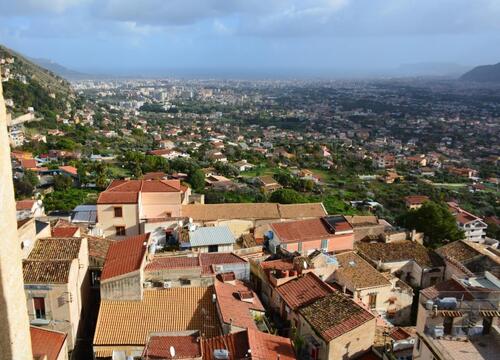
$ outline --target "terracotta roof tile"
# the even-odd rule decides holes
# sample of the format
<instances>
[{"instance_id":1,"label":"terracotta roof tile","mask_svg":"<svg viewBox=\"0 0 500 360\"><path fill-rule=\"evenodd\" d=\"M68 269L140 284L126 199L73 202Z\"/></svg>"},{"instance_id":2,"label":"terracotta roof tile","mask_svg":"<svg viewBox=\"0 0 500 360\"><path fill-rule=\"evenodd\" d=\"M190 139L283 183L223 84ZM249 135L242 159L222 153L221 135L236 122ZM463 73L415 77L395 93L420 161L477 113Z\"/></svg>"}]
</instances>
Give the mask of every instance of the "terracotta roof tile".
<instances>
[{"instance_id":1,"label":"terracotta roof tile","mask_svg":"<svg viewBox=\"0 0 500 360\"><path fill-rule=\"evenodd\" d=\"M459 299L463 297L466 300L473 300L473 297L469 291L467 291L466 287L454 279L450 279L439 283L433 286L421 290L421 294L422 294L428 299L434 299L438 297L455 297Z\"/></svg>"},{"instance_id":2,"label":"terracotta roof tile","mask_svg":"<svg viewBox=\"0 0 500 360\"><path fill-rule=\"evenodd\" d=\"M16 202L16 209L17 211L24 210L31 210L36 201L37 200L21 200Z\"/></svg>"},{"instance_id":3,"label":"terracotta roof tile","mask_svg":"<svg viewBox=\"0 0 500 360\"><path fill-rule=\"evenodd\" d=\"M459 240L460 241L455 241L439 248L436 251L438 254L444 257L448 257L452 258L461 262L464 261L470 260L477 256L481 255L481 253L475 250L473 247L469 246L467 242Z\"/></svg>"},{"instance_id":4,"label":"terracotta roof tile","mask_svg":"<svg viewBox=\"0 0 500 360\"><path fill-rule=\"evenodd\" d=\"M70 260L78 258L82 240L81 238L60 238L52 237L50 238L43 238L36 241L35 245L28 258L30 260Z\"/></svg>"},{"instance_id":5,"label":"terracotta roof tile","mask_svg":"<svg viewBox=\"0 0 500 360\"><path fill-rule=\"evenodd\" d=\"M199 259L197 256L193 257L181 256L183 257L175 257L169 256L163 257L155 256L151 262L146 265L145 270L148 271L153 271L165 269L180 269L193 268L200 267Z\"/></svg>"},{"instance_id":6,"label":"terracotta roof tile","mask_svg":"<svg viewBox=\"0 0 500 360\"><path fill-rule=\"evenodd\" d=\"M200 256L200 262L202 269L203 274L212 274L214 273L213 269L213 265L232 264L240 263L245 264L247 261L232 253L201 253Z\"/></svg>"},{"instance_id":7,"label":"terracotta roof tile","mask_svg":"<svg viewBox=\"0 0 500 360\"><path fill-rule=\"evenodd\" d=\"M23 260L23 276L25 284L64 284L68 282L69 274L71 268L72 260L54 260L50 261L44 260L28 260Z\"/></svg>"},{"instance_id":8,"label":"terracotta roof tile","mask_svg":"<svg viewBox=\"0 0 500 360\"><path fill-rule=\"evenodd\" d=\"M148 241L150 233L130 237L123 240L112 243L109 247L105 262L101 276L101 280L105 280L114 277L134 271L139 269L143 260L146 250L144 243Z\"/></svg>"},{"instance_id":9,"label":"terracotta roof tile","mask_svg":"<svg viewBox=\"0 0 500 360\"><path fill-rule=\"evenodd\" d=\"M292 310L296 310L298 308L309 304L333 292L334 290L320 279L314 273L308 273L303 276L291 280L280 286L276 289L281 297Z\"/></svg>"},{"instance_id":10,"label":"terracotta roof tile","mask_svg":"<svg viewBox=\"0 0 500 360\"><path fill-rule=\"evenodd\" d=\"M278 204L278 208L280 213L280 217L284 219L296 219L314 217L319 217L326 216L327 213L322 203L307 203L303 204Z\"/></svg>"},{"instance_id":11,"label":"terracotta roof tile","mask_svg":"<svg viewBox=\"0 0 500 360\"><path fill-rule=\"evenodd\" d=\"M405 197L405 201L407 204L416 205L421 204L429 200L429 198L428 196L420 195L410 195L412 196L407 196Z\"/></svg>"},{"instance_id":12,"label":"terracotta roof tile","mask_svg":"<svg viewBox=\"0 0 500 360\"><path fill-rule=\"evenodd\" d=\"M97 201L98 204L104 204L137 203L138 199L138 194L141 192L183 192L183 190L179 180L114 180L105 191L101 192Z\"/></svg>"},{"instance_id":13,"label":"terracotta roof tile","mask_svg":"<svg viewBox=\"0 0 500 360\"><path fill-rule=\"evenodd\" d=\"M225 204L195 204L183 205L182 210L183 217L184 216L192 218L196 221L210 221L234 219L279 219L280 215L277 204L267 203L227 203Z\"/></svg>"},{"instance_id":14,"label":"terracotta roof tile","mask_svg":"<svg viewBox=\"0 0 500 360\"><path fill-rule=\"evenodd\" d=\"M312 327L325 341L329 342L335 338L352 330L373 319L374 315L361 307L353 301L335 290L334 292L299 310L300 314L305 318Z\"/></svg>"},{"instance_id":15,"label":"terracotta roof tile","mask_svg":"<svg viewBox=\"0 0 500 360\"><path fill-rule=\"evenodd\" d=\"M201 288L191 287L193 288L179 288L156 290L145 290L143 301L124 301L102 300L99 311L94 340L94 346L105 345L145 345L148 335L152 332L199 330L202 336L212 337L220 335L220 329L215 305L212 301L213 287Z\"/></svg>"},{"instance_id":16,"label":"terracotta roof tile","mask_svg":"<svg viewBox=\"0 0 500 360\"><path fill-rule=\"evenodd\" d=\"M263 359L276 359L289 360L296 359L290 339L250 329L247 330L213 338L203 339L203 360L216 360L214 354L214 350L226 349L229 353L229 360L238 360L246 358Z\"/></svg>"},{"instance_id":17,"label":"terracotta roof tile","mask_svg":"<svg viewBox=\"0 0 500 360\"><path fill-rule=\"evenodd\" d=\"M153 335L149 338L144 350L143 355L143 360L164 359L191 359L201 357L202 353L202 345L198 333L195 333L191 335ZM171 356L170 348L173 347L175 351L174 356Z\"/></svg>"},{"instance_id":18,"label":"terracotta roof tile","mask_svg":"<svg viewBox=\"0 0 500 360\"><path fill-rule=\"evenodd\" d=\"M35 159L21 159L20 161L23 169L32 169L36 168L37 164Z\"/></svg>"},{"instance_id":19,"label":"terracotta roof tile","mask_svg":"<svg viewBox=\"0 0 500 360\"><path fill-rule=\"evenodd\" d=\"M402 241L383 243L378 242L374 243L358 242L355 245L360 254L374 262L380 261L385 262L413 260L422 267L431 267L444 266L442 259L433 251L418 243L406 240Z\"/></svg>"},{"instance_id":20,"label":"terracotta roof tile","mask_svg":"<svg viewBox=\"0 0 500 360\"><path fill-rule=\"evenodd\" d=\"M63 171L72 175L73 176L78 176L78 172L77 168L76 168L72 166L59 166L59 169Z\"/></svg>"},{"instance_id":21,"label":"terracotta roof tile","mask_svg":"<svg viewBox=\"0 0 500 360\"><path fill-rule=\"evenodd\" d=\"M323 222L320 218L311 219L276 223L271 224L272 229L280 239L281 242L287 243L292 242L313 240L322 239L326 237L331 237L335 234L330 233Z\"/></svg>"},{"instance_id":22,"label":"terracotta roof tile","mask_svg":"<svg viewBox=\"0 0 500 360\"><path fill-rule=\"evenodd\" d=\"M32 352L34 358L42 358L46 355L46 360L57 360L59 355L63 350L63 346L65 342L67 334L61 332L30 326L30 331Z\"/></svg>"},{"instance_id":23,"label":"terracotta roof tile","mask_svg":"<svg viewBox=\"0 0 500 360\"><path fill-rule=\"evenodd\" d=\"M234 285L230 283L224 283L216 279L214 285L216 295L223 323L231 323L236 326L243 328L257 328L250 310L254 310L264 312L265 310L257 295L248 287L243 282L236 280ZM253 302L242 301L238 296L238 292L251 292L253 295Z\"/></svg>"},{"instance_id":24,"label":"terracotta roof tile","mask_svg":"<svg viewBox=\"0 0 500 360\"><path fill-rule=\"evenodd\" d=\"M203 348L203 360L217 360L214 355L214 350L228 350L229 354L229 360L239 360L245 358L248 354L249 345L248 340L248 335L247 331L243 331L235 333L204 339L202 340Z\"/></svg>"},{"instance_id":25,"label":"terracotta roof tile","mask_svg":"<svg viewBox=\"0 0 500 360\"><path fill-rule=\"evenodd\" d=\"M52 236L55 237L72 237L78 232L79 228L80 227L74 226L70 226L72 227L56 227L52 229Z\"/></svg>"},{"instance_id":26,"label":"terracotta roof tile","mask_svg":"<svg viewBox=\"0 0 500 360\"><path fill-rule=\"evenodd\" d=\"M365 260L353 252L346 252L335 255L339 263L339 267L335 272L335 276L338 277L339 281L346 284L347 286L352 285L356 289L361 289L370 287L385 286L389 286L392 284L385 277Z\"/></svg>"}]
</instances>

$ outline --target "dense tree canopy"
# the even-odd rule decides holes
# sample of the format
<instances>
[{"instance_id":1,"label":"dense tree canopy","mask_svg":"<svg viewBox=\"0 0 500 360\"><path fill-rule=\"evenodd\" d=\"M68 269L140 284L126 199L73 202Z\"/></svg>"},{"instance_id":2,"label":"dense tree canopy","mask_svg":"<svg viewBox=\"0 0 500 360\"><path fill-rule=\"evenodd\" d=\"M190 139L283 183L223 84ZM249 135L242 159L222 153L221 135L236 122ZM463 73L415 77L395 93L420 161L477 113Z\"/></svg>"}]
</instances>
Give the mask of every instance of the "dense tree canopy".
<instances>
[{"instance_id":1,"label":"dense tree canopy","mask_svg":"<svg viewBox=\"0 0 500 360\"><path fill-rule=\"evenodd\" d=\"M446 241L455 241L463 238L463 232L457 227L455 218L448 209L446 204L427 201L418 210L411 210L401 216L398 220L399 224L409 229L414 229L425 234L426 240L429 246L434 248L440 246Z\"/></svg>"}]
</instances>

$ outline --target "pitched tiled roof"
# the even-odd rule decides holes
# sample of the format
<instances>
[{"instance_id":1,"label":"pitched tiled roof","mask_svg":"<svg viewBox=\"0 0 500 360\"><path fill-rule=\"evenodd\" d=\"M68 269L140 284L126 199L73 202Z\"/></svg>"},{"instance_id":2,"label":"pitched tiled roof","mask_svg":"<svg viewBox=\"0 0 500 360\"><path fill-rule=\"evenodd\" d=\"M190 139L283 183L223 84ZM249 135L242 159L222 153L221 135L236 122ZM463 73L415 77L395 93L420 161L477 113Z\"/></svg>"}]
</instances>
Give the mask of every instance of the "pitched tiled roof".
<instances>
[{"instance_id":1,"label":"pitched tiled roof","mask_svg":"<svg viewBox=\"0 0 500 360\"><path fill-rule=\"evenodd\" d=\"M203 274L213 274L213 265L231 264L240 263L244 264L247 261L232 253L200 253L200 262L202 269Z\"/></svg>"},{"instance_id":2,"label":"pitched tiled roof","mask_svg":"<svg viewBox=\"0 0 500 360\"><path fill-rule=\"evenodd\" d=\"M281 242L287 243L290 242L304 241L322 239L331 237L335 234L330 233L323 222L320 218L310 219L270 224L273 230L279 238Z\"/></svg>"},{"instance_id":3,"label":"pitched tiled roof","mask_svg":"<svg viewBox=\"0 0 500 360\"><path fill-rule=\"evenodd\" d=\"M280 286L276 289L281 297L292 310L294 310L298 308L309 304L335 291L331 288L314 274L312 273L308 273L303 276L291 280Z\"/></svg>"},{"instance_id":4,"label":"pitched tiled roof","mask_svg":"<svg viewBox=\"0 0 500 360\"><path fill-rule=\"evenodd\" d=\"M461 262L469 260L477 256L481 255L481 253L475 250L473 247L469 246L467 241L458 240L460 241L455 241L439 248L436 251L438 254L444 257L448 257L452 258Z\"/></svg>"},{"instance_id":5,"label":"pitched tiled roof","mask_svg":"<svg viewBox=\"0 0 500 360\"><path fill-rule=\"evenodd\" d=\"M266 333L251 329L213 338L203 339L203 360L216 360L213 351L223 349L228 350L229 354L229 360L238 360L247 358L258 359L272 359L291 360L296 359L290 339Z\"/></svg>"},{"instance_id":6,"label":"pitched tiled roof","mask_svg":"<svg viewBox=\"0 0 500 360\"><path fill-rule=\"evenodd\" d=\"M31 200L27 199L29 200L21 200L16 202L16 209L17 211L24 210L31 210L36 200Z\"/></svg>"},{"instance_id":7,"label":"pitched tiled roof","mask_svg":"<svg viewBox=\"0 0 500 360\"><path fill-rule=\"evenodd\" d=\"M289 360L296 359L291 341L290 339L270 334L258 331L249 328L247 331L250 350L252 359L272 359Z\"/></svg>"},{"instance_id":8,"label":"pitched tiled roof","mask_svg":"<svg viewBox=\"0 0 500 360\"><path fill-rule=\"evenodd\" d=\"M184 256L180 257L166 256L165 257L155 256L151 262L146 265L145 270L148 271L153 271L167 269L181 269L201 267L198 256L190 257Z\"/></svg>"},{"instance_id":9,"label":"pitched tiled roof","mask_svg":"<svg viewBox=\"0 0 500 360\"><path fill-rule=\"evenodd\" d=\"M236 280L234 285L230 283L224 283L216 279L214 285L216 295L223 323L231 324L243 328L257 328L250 310L255 310L264 312L265 310L257 295L248 287L243 282ZM238 292L250 292L253 294L253 302L242 301L238 296Z\"/></svg>"},{"instance_id":10,"label":"pitched tiled roof","mask_svg":"<svg viewBox=\"0 0 500 360\"><path fill-rule=\"evenodd\" d=\"M361 254L374 262L382 261L383 262L393 262L398 261L413 260L422 267L430 267L443 266L444 264L441 258L435 253L419 243L405 240L406 241L401 241L386 243L379 243L381 242L371 243L359 242L354 245Z\"/></svg>"},{"instance_id":11,"label":"pitched tiled roof","mask_svg":"<svg viewBox=\"0 0 500 360\"><path fill-rule=\"evenodd\" d=\"M59 238L53 237L51 238L43 238L36 241L35 245L28 258L30 260L70 260L78 258L82 240L81 238Z\"/></svg>"},{"instance_id":12,"label":"pitched tiled roof","mask_svg":"<svg viewBox=\"0 0 500 360\"><path fill-rule=\"evenodd\" d=\"M277 204L267 203L228 203L224 204L195 204L183 205L182 210L182 216L193 218L196 221L210 221L234 219L279 219L280 215Z\"/></svg>"},{"instance_id":13,"label":"pitched tiled roof","mask_svg":"<svg viewBox=\"0 0 500 360\"><path fill-rule=\"evenodd\" d=\"M203 339L202 343L203 347L203 360L217 360L214 355L214 350L228 350L229 354L229 360L237 360L244 359L248 354L249 347L247 331L240 331L242 332L233 333L225 335Z\"/></svg>"},{"instance_id":14,"label":"pitched tiled roof","mask_svg":"<svg viewBox=\"0 0 500 360\"><path fill-rule=\"evenodd\" d=\"M27 169L32 169L36 168L37 164L35 159L22 159L20 160L22 168Z\"/></svg>"},{"instance_id":15,"label":"pitched tiled roof","mask_svg":"<svg viewBox=\"0 0 500 360\"><path fill-rule=\"evenodd\" d=\"M129 237L123 240L112 243L109 247L104 266L101 276L101 280L105 280L114 277L134 271L139 269L145 254L146 248L143 242L147 242L150 234L146 234Z\"/></svg>"},{"instance_id":16,"label":"pitched tiled roof","mask_svg":"<svg viewBox=\"0 0 500 360\"><path fill-rule=\"evenodd\" d=\"M23 276L25 284L63 284L67 283L72 262L72 260L54 260L50 261L46 260L30 260L28 259L23 261Z\"/></svg>"},{"instance_id":17,"label":"pitched tiled roof","mask_svg":"<svg viewBox=\"0 0 500 360\"><path fill-rule=\"evenodd\" d=\"M138 199L138 194L141 192L181 192L186 190L181 185L179 180L113 180L113 181L104 192L101 192L97 201L98 204L124 204L137 203Z\"/></svg>"},{"instance_id":18,"label":"pitched tiled roof","mask_svg":"<svg viewBox=\"0 0 500 360\"><path fill-rule=\"evenodd\" d=\"M412 205L416 205L424 203L424 202L429 200L429 198L428 196L418 195L412 195L410 196L406 196L405 198L405 202Z\"/></svg>"},{"instance_id":19,"label":"pitched tiled roof","mask_svg":"<svg viewBox=\"0 0 500 360\"><path fill-rule=\"evenodd\" d=\"M356 289L361 289L370 287L385 286L389 286L392 284L383 275L362 258L353 252L346 252L335 255L339 264L339 268L334 272L341 282L345 282L347 286L352 285Z\"/></svg>"},{"instance_id":20,"label":"pitched tiled roof","mask_svg":"<svg viewBox=\"0 0 500 360\"><path fill-rule=\"evenodd\" d=\"M57 360L59 355L63 350L63 346L66 339L66 334L58 331L50 330L32 326L30 326L30 332L32 352L35 359L42 358L49 360Z\"/></svg>"},{"instance_id":21,"label":"pitched tiled roof","mask_svg":"<svg viewBox=\"0 0 500 360\"><path fill-rule=\"evenodd\" d=\"M265 261L261 262L260 265L264 270L293 270L294 268L294 263L292 260L282 259L276 259L278 260L273 260Z\"/></svg>"},{"instance_id":22,"label":"pitched tiled roof","mask_svg":"<svg viewBox=\"0 0 500 360\"><path fill-rule=\"evenodd\" d=\"M303 204L278 204L278 208L280 213L280 217L284 219L296 219L314 217L319 217L326 216L327 213L322 203L307 203Z\"/></svg>"},{"instance_id":23,"label":"pitched tiled roof","mask_svg":"<svg viewBox=\"0 0 500 360\"><path fill-rule=\"evenodd\" d=\"M170 335L167 333L163 334L153 335L149 338L144 350L143 355L144 360L162 359L191 359L201 357L202 354L201 349L201 342L199 338L199 334L195 333L191 335ZM172 356L170 351L171 347L175 350L174 356Z\"/></svg>"},{"instance_id":24,"label":"pitched tiled roof","mask_svg":"<svg viewBox=\"0 0 500 360\"><path fill-rule=\"evenodd\" d=\"M300 313L317 333L327 342L358 327L374 318L374 315L361 307L353 301L335 290L334 292L299 310Z\"/></svg>"},{"instance_id":25,"label":"pitched tiled roof","mask_svg":"<svg viewBox=\"0 0 500 360\"><path fill-rule=\"evenodd\" d=\"M77 176L78 174L78 169L72 166L59 166L59 169L63 171L72 175L73 176Z\"/></svg>"},{"instance_id":26,"label":"pitched tiled roof","mask_svg":"<svg viewBox=\"0 0 500 360\"><path fill-rule=\"evenodd\" d=\"M143 301L124 301L102 300L100 306L94 339L94 346L105 345L145 345L148 335L152 332L199 330L202 336L212 337L220 335L220 328L217 317L216 305L212 302L213 287L201 288L191 287L193 288L177 288L145 291Z\"/></svg>"},{"instance_id":27,"label":"pitched tiled roof","mask_svg":"<svg viewBox=\"0 0 500 360\"><path fill-rule=\"evenodd\" d=\"M379 225L379 221L377 217L375 216L374 216L352 215L354 216L345 216L346 220L355 228L358 227Z\"/></svg>"},{"instance_id":28,"label":"pitched tiled roof","mask_svg":"<svg viewBox=\"0 0 500 360\"><path fill-rule=\"evenodd\" d=\"M66 227L56 227L52 229L52 236L55 237L73 237L75 234L79 229L79 227L75 226L70 226Z\"/></svg>"},{"instance_id":29,"label":"pitched tiled roof","mask_svg":"<svg viewBox=\"0 0 500 360\"><path fill-rule=\"evenodd\" d=\"M469 291L467 291L466 287L454 279L450 279L439 283L433 286L421 290L421 294L422 294L428 299L434 299L438 297L454 297L459 299L464 298L464 300L471 300L474 298Z\"/></svg>"}]
</instances>

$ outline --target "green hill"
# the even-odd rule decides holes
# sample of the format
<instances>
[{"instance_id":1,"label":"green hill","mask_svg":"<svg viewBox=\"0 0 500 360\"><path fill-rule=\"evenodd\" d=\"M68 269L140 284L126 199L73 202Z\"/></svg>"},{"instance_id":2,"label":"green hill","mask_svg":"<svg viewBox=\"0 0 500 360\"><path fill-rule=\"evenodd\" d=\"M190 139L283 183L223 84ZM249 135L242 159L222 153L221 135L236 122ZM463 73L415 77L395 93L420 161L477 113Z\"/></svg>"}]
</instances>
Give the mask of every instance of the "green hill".
<instances>
[{"instance_id":1,"label":"green hill","mask_svg":"<svg viewBox=\"0 0 500 360\"><path fill-rule=\"evenodd\" d=\"M5 63L1 65L3 75L7 71L10 73L8 81L2 82L5 99L13 99L14 107L10 111L15 115L25 113L29 107L33 107L36 113L43 116L47 120L55 120L55 116L64 112L67 108L68 102L72 102L75 97L68 81L48 70L37 65L20 54L3 46L0 45L0 59L5 59ZM7 60L13 59L13 62Z\"/></svg>"}]
</instances>

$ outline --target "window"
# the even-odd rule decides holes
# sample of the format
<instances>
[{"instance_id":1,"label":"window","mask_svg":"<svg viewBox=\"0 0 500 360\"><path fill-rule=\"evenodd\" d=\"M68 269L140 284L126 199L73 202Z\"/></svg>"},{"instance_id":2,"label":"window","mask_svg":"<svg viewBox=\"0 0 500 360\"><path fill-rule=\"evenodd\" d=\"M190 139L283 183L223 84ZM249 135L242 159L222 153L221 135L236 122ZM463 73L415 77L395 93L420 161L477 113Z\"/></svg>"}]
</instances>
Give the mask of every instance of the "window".
<instances>
[{"instance_id":1,"label":"window","mask_svg":"<svg viewBox=\"0 0 500 360\"><path fill-rule=\"evenodd\" d=\"M166 215L167 219L168 218L172 217L172 213L171 212L167 212Z\"/></svg>"},{"instance_id":2,"label":"window","mask_svg":"<svg viewBox=\"0 0 500 360\"><path fill-rule=\"evenodd\" d=\"M35 313L35 318L38 319L44 319L46 318L45 307L45 299L42 297L34 297L33 300L34 307Z\"/></svg>"},{"instance_id":3,"label":"window","mask_svg":"<svg viewBox=\"0 0 500 360\"><path fill-rule=\"evenodd\" d=\"M124 226L117 226L115 227L116 231L116 236L124 236L126 235L126 231Z\"/></svg>"},{"instance_id":4,"label":"window","mask_svg":"<svg viewBox=\"0 0 500 360\"><path fill-rule=\"evenodd\" d=\"M114 207L114 217L119 217L119 218L123 217L123 214L122 207Z\"/></svg>"},{"instance_id":5,"label":"window","mask_svg":"<svg viewBox=\"0 0 500 360\"><path fill-rule=\"evenodd\" d=\"M298 252L301 253L302 251L302 242L299 242L298 245Z\"/></svg>"},{"instance_id":6,"label":"window","mask_svg":"<svg viewBox=\"0 0 500 360\"><path fill-rule=\"evenodd\" d=\"M376 293L373 293L369 294L369 306L372 310L373 309L376 307L377 295Z\"/></svg>"},{"instance_id":7,"label":"window","mask_svg":"<svg viewBox=\"0 0 500 360\"><path fill-rule=\"evenodd\" d=\"M325 240L321 240L321 249L326 250L328 249L328 239L323 239Z\"/></svg>"},{"instance_id":8,"label":"window","mask_svg":"<svg viewBox=\"0 0 500 360\"><path fill-rule=\"evenodd\" d=\"M218 252L218 245L209 245L208 247L208 251L209 253L214 252Z\"/></svg>"},{"instance_id":9,"label":"window","mask_svg":"<svg viewBox=\"0 0 500 360\"><path fill-rule=\"evenodd\" d=\"M180 279L180 285L183 286L190 286L191 284L191 280L189 279Z\"/></svg>"}]
</instances>

